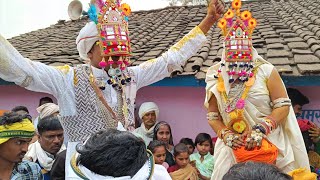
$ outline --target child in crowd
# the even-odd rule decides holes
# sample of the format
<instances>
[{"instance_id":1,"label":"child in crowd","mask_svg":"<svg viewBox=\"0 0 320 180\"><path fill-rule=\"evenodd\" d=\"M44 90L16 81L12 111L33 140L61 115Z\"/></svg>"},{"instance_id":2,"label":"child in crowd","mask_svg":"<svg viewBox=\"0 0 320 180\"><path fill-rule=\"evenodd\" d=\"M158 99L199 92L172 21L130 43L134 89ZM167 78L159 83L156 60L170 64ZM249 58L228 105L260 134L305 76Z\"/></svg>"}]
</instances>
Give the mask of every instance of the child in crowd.
<instances>
[{"instance_id":1,"label":"child in crowd","mask_svg":"<svg viewBox=\"0 0 320 180\"><path fill-rule=\"evenodd\" d=\"M190 155L193 154L195 147L195 146L192 139L188 138L182 138L180 141L180 143L185 143L183 144L187 145L188 149L189 149L189 153Z\"/></svg>"},{"instance_id":2,"label":"child in crowd","mask_svg":"<svg viewBox=\"0 0 320 180\"><path fill-rule=\"evenodd\" d=\"M155 162L155 164L163 165L167 170L169 166L168 163L165 162L166 156L166 144L163 142L158 140L154 140L149 143L148 148L153 154Z\"/></svg>"},{"instance_id":3,"label":"child in crowd","mask_svg":"<svg viewBox=\"0 0 320 180\"><path fill-rule=\"evenodd\" d=\"M210 135L206 133L202 133L198 134L195 140L195 144L198 152L191 155L190 156L190 161L195 161L196 167L199 171L200 172L199 177L200 179L205 180L210 180L213 171L214 165L214 159L212 155L210 153L211 148L212 150L213 143L212 145L212 140Z\"/></svg>"},{"instance_id":4,"label":"child in crowd","mask_svg":"<svg viewBox=\"0 0 320 180\"><path fill-rule=\"evenodd\" d=\"M178 143L174 148L174 158L176 162L176 165L174 165L168 168L167 170L169 173L172 179L173 180L198 180L198 173L196 169L190 165L189 160L189 154L188 147L183 143Z\"/></svg>"}]
</instances>

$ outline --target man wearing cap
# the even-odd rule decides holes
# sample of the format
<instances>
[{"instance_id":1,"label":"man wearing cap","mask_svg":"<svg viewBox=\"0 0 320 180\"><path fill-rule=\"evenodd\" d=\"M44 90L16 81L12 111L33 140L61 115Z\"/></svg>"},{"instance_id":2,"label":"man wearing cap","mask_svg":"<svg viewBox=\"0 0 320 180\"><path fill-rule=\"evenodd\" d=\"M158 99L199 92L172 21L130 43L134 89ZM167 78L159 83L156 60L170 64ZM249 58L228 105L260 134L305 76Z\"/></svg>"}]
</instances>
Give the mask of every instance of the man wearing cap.
<instances>
[{"instance_id":1,"label":"man wearing cap","mask_svg":"<svg viewBox=\"0 0 320 180\"><path fill-rule=\"evenodd\" d=\"M176 44L158 58L143 63L138 66L128 67L131 50L128 32L128 16L130 13L130 7L126 4L120 4L120 0L107 0L106 2L98 1L90 6L89 15L92 21L86 24L81 30L76 40L77 48L82 59L89 60L91 64L81 65L74 67L65 66L61 67L51 67L25 58L0 35L0 78L7 81L11 81L29 90L47 93L51 94L57 98L62 118L62 123L69 140L66 161L69 162L71 155L74 151L77 143L86 139L93 133L109 128L116 128L120 130L133 130L134 126L134 104L137 92L140 88L151 84L169 76L172 71L183 64L193 55L194 55L206 40L205 34L217 20L223 12L224 8L221 2L217 0L212 0L208 7L207 15L201 23L192 30ZM68 177L68 170L65 175Z\"/></svg>"},{"instance_id":2,"label":"man wearing cap","mask_svg":"<svg viewBox=\"0 0 320 180\"><path fill-rule=\"evenodd\" d=\"M20 179L29 180L39 180L43 178L40 167L36 164L32 162L22 161L28 149L29 143L34 135L35 131L33 125L30 120L25 117L14 112L9 112L0 117L0 175L0 179L7 179L16 180Z\"/></svg>"}]
</instances>

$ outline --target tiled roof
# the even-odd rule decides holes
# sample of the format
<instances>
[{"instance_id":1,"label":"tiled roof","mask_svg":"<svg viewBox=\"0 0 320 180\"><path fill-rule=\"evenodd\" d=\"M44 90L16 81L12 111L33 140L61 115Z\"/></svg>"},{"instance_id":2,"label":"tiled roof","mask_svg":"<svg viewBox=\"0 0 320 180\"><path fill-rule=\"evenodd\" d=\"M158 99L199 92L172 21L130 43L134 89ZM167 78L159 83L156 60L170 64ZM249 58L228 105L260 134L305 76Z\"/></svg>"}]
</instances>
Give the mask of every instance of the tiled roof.
<instances>
[{"instance_id":1,"label":"tiled roof","mask_svg":"<svg viewBox=\"0 0 320 180\"><path fill-rule=\"evenodd\" d=\"M249 9L258 21L258 25L253 35L253 43L259 54L274 65L284 76L305 76L320 75L320 0L282 0L280 1L258 1L247 3L243 2L243 9ZM155 58L163 53L186 34L204 18L206 14L206 6L186 6L184 7L170 7L162 9L147 11L139 11L132 14L129 27L133 53L133 65L137 65L149 59ZM75 40L80 29L84 26L88 19L85 17L77 21L59 21L58 23L47 28L38 30L15 37L9 40L24 56L36 61L40 61L46 64L55 65L61 65L66 64L75 65L83 62L79 58L76 47ZM180 75L193 75L198 79L204 79L206 71L210 66L219 61L222 53L222 45L219 40L221 36L219 28L212 27L207 35L208 41L199 51L196 55L190 58L177 74Z\"/></svg>"}]
</instances>

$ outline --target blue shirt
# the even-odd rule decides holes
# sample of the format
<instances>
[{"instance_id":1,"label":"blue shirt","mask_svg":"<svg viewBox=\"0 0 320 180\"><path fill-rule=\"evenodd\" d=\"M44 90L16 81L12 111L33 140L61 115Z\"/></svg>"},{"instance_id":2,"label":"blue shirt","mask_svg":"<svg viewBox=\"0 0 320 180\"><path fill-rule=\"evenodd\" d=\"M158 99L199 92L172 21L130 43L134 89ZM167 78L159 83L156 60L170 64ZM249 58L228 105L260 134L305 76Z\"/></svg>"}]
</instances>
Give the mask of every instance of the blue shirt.
<instances>
[{"instance_id":1,"label":"blue shirt","mask_svg":"<svg viewBox=\"0 0 320 180\"><path fill-rule=\"evenodd\" d=\"M17 165L14 169L11 176L11 180L43 180L43 175L42 175L40 167L35 163L27 161L23 161Z\"/></svg>"}]
</instances>

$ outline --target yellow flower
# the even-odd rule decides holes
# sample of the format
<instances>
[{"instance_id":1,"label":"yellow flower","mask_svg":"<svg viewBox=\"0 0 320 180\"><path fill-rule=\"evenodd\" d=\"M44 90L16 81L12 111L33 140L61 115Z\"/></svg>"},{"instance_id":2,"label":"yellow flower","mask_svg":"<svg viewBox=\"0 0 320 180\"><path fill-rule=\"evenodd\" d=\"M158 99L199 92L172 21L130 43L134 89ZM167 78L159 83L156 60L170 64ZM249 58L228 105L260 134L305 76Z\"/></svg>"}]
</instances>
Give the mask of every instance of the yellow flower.
<instances>
[{"instance_id":1,"label":"yellow flower","mask_svg":"<svg viewBox=\"0 0 320 180\"><path fill-rule=\"evenodd\" d=\"M256 27L257 23L256 19L255 18L251 18L248 23L248 25L250 29L254 29Z\"/></svg>"},{"instance_id":2,"label":"yellow flower","mask_svg":"<svg viewBox=\"0 0 320 180\"><path fill-rule=\"evenodd\" d=\"M252 17L250 12L248 11L243 11L241 14L241 19L243 20L247 20L251 18Z\"/></svg>"},{"instance_id":3,"label":"yellow flower","mask_svg":"<svg viewBox=\"0 0 320 180\"><path fill-rule=\"evenodd\" d=\"M131 13L131 9L129 5L125 3L123 3L122 5L121 3L121 8L123 13L124 13L125 16L129 16Z\"/></svg>"},{"instance_id":4,"label":"yellow flower","mask_svg":"<svg viewBox=\"0 0 320 180\"><path fill-rule=\"evenodd\" d=\"M232 125L234 126L232 126L235 131L241 134L246 128L246 126L245 122L241 120L242 121L236 122Z\"/></svg>"},{"instance_id":5,"label":"yellow flower","mask_svg":"<svg viewBox=\"0 0 320 180\"><path fill-rule=\"evenodd\" d=\"M228 19L235 17L234 16L234 12L230 9L228 9L228 10L224 15L225 18Z\"/></svg>"},{"instance_id":6,"label":"yellow flower","mask_svg":"<svg viewBox=\"0 0 320 180\"><path fill-rule=\"evenodd\" d=\"M227 23L226 19L223 18L219 20L221 21L218 22L218 26L221 30L222 29L226 28Z\"/></svg>"},{"instance_id":7,"label":"yellow flower","mask_svg":"<svg viewBox=\"0 0 320 180\"><path fill-rule=\"evenodd\" d=\"M234 0L232 3L232 7L235 9L240 9L241 7L241 0Z\"/></svg>"}]
</instances>

